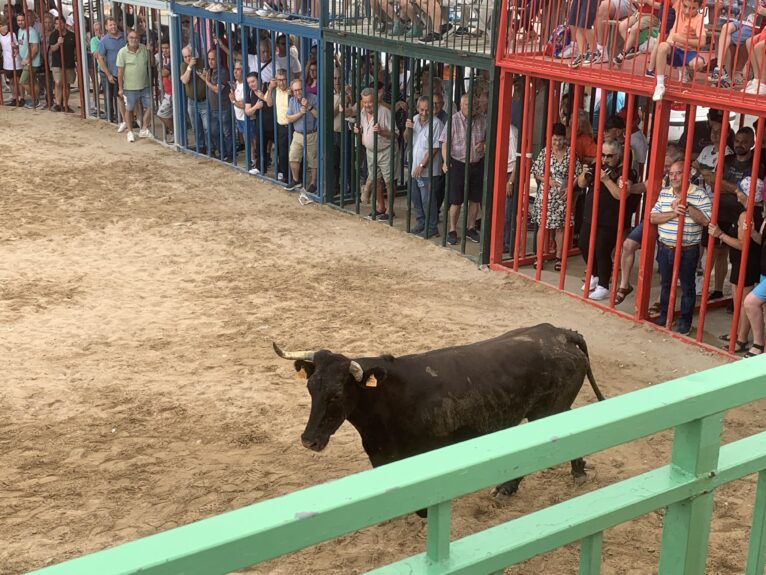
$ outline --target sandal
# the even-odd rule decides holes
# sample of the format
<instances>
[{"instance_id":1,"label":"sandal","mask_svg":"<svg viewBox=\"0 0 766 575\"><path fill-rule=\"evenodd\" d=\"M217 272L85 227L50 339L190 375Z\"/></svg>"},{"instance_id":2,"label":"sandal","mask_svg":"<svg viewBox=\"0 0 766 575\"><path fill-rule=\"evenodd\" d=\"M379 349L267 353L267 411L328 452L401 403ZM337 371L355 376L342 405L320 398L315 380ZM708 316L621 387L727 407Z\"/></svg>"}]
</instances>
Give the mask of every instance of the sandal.
<instances>
[{"instance_id":1,"label":"sandal","mask_svg":"<svg viewBox=\"0 0 766 575\"><path fill-rule=\"evenodd\" d=\"M650 315L656 315L660 313L661 309L661 303L659 302L655 302L649 309L648 311Z\"/></svg>"},{"instance_id":2,"label":"sandal","mask_svg":"<svg viewBox=\"0 0 766 575\"><path fill-rule=\"evenodd\" d=\"M748 350L743 356L743 358L748 358L755 357L761 355L764 351L764 345L753 344L750 349L755 349L760 350L756 353L752 353L754 352Z\"/></svg>"},{"instance_id":3,"label":"sandal","mask_svg":"<svg viewBox=\"0 0 766 575\"><path fill-rule=\"evenodd\" d=\"M736 340L734 349L733 353L740 353L748 351L749 347L747 341L742 341ZM729 334L722 334L718 339L728 343L722 347L723 350L728 351L729 347L730 338Z\"/></svg>"},{"instance_id":4,"label":"sandal","mask_svg":"<svg viewBox=\"0 0 766 575\"><path fill-rule=\"evenodd\" d=\"M619 304L623 302L628 295L635 289L631 286L629 284L627 288L619 287L616 291L615 300L615 304Z\"/></svg>"},{"instance_id":5,"label":"sandal","mask_svg":"<svg viewBox=\"0 0 766 575\"><path fill-rule=\"evenodd\" d=\"M561 271L562 267L562 259L560 258L556 258L554 269L556 271Z\"/></svg>"}]
</instances>

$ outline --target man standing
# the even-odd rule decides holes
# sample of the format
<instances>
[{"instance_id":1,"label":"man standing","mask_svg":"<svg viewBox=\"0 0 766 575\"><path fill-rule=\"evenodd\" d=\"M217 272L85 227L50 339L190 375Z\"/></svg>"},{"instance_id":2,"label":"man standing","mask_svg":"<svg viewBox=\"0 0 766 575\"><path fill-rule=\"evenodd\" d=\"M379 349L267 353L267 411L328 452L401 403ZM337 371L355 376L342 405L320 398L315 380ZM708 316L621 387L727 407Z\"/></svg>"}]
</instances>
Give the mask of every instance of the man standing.
<instances>
[{"instance_id":1,"label":"man standing","mask_svg":"<svg viewBox=\"0 0 766 575\"><path fill-rule=\"evenodd\" d=\"M124 100L127 126L127 142L135 142L135 137L132 130L133 120L133 111L140 100L143 111L143 117L139 137L145 138L152 136L149 126L151 115L151 95L149 87L149 60L150 56L145 46L139 43L138 33L132 29L127 35L127 45L119 51L116 62L118 73L118 96Z\"/></svg>"},{"instance_id":2,"label":"man standing","mask_svg":"<svg viewBox=\"0 0 766 575\"><path fill-rule=\"evenodd\" d=\"M232 136L231 115L231 105L229 94L231 88L229 84L230 80L228 69L219 66L217 57L216 48L211 48L207 54L208 69L203 72L197 72L207 86L207 99L210 112L209 124L211 141L210 148L211 153L215 156L217 150L219 158L226 162L231 161Z\"/></svg>"},{"instance_id":3,"label":"man standing","mask_svg":"<svg viewBox=\"0 0 766 575\"><path fill-rule=\"evenodd\" d=\"M291 84L292 94L288 102L287 121L293 125L293 137L290 148L289 157L293 181L287 188L289 192L301 186L301 165L305 148L307 168L310 172L310 184L306 191L311 194L316 193L317 168L317 121L318 113L316 96L312 94L303 95L302 80L293 80Z\"/></svg>"},{"instance_id":4,"label":"man standing","mask_svg":"<svg viewBox=\"0 0 766 575\"><path fill-rule=\"evenodd\" d=\"M677 160L671 165L669 173L670 186L662 189L650 215L650 222L658 226L658 234L657 259L661 280L660 315L656 323L664 326L666 322L676 249L681 249L679 276L682 294L680 314L675 331L683 335L689 335L696 298L695 287L695 276L703 227L709 223L711 212L711 201L703 190L692 184L688 187L685 204L681 202L684 167L684 160ZM680 240L682 245L678 246L679 216L685 217Z\"/></svg>"},{"instance_id":5,"label":"man standing","mask_svg":"<svg viewBox=\"0 0 766 575\"><path fill-rule=\"evenodd\" d=\"M407 119L404 138L408 143L412 138L412 148L413 168L411 173L412 179L412 202L415 209L416 225L411 233L418 234L424 233L427 227L426 238L440 235L437 226L438 221L437 202L434 192L443 176L439 142L444 125L433 113L431 109L431 102L428 96L421 96L417 102L417 115L411 119Z\"/></svg>"},{"instance_id":6,"label":"man standing","mask_svg":"<svg viewBox=\"0 0 766 575\"><path fill-rule=\"evenodd\" d=\"M289 125L287 119L287 114L289 99L289 90L287 76L287 70L278 68L275 78L270 81L268 85L268 90L266 94L266 103L268 107L276 110L277 130L277 144L276 149L278 169L277 179L284 182L287 178L288 162L289 130Z\"/></svg>"},{"instance_id":7,"label":"man standing","mask_svg":"<svg viewBox=\"0 0 766 575\"><path fill-rule=\"evenodd\" d=\"M354 125L354 134L361 134L361 142L365 149L368 169L368 180L374 181L383 180L384 187L376 186L376 208L375 219L382 221L388 221L392 218L384 198L384 190L387 188L392 205L394 190L390 189L392 179L391 164L391 147L394 135L392 131L392 114L390 109L381 103L376 112L374 104L374 89L369 87L361 91L361 105L359 125ZM377 154L374 152L377 144Z\"/></svg>"},{"instance_id":8,"label":"man standing","mask_svg":"<svg viewBox=\"0 0 766 575\"><path fill-rule=\"evenodd\" d=\"M123 100L117 96L118 89L117 82L117 56L119 52L126 44L123 34L118 28L115 18L108 17L105 22L106 34L101 38L96 55L99 63L102 82L101 83L105 88L107 108L110 121L114 122L119 121L117 132L123 133L128 127L125 121L125 110ZM119 110L119 119L116 115Z\"/></svg>"},{"instance_id":9,"label":"man standing","mask_svg":"<svg viewBox=\"0 0 766 575\"><path fill-rule=\"evenodd\" d=\"M28 26L25 16L22 14L17 15L17 24L19 29L17 35L19 46L19 57L21 58L22 70L20 78L21 89L23 98L24 94L29 94L29 99L24 103L25 108L34 109L36 102L37 94L34 93L35 73L35 69L40 67L41 63L40 48L40 38L37 32L33 26Z\"/></svg>"},{"instance_id":10,"label":"man standing","mask_svg":"<svg viewBox=\"0 0 766 575\"><path fill-rule=\"evenodd\" d=\"M481 240L475 227L482 198L483 184L483 160L485 151L486 131L486 120L484 115L472 112L469 107L469 94L464 94L460 101L460 110L453 115L451 129L451 150L447 151L448 130L443 130L440 139L442 144L443 172L451 171L449 185L449 229L446 241L452 246L458 243L457 228L460 211L466 190L465 185L465 175L468 174L468 212L466 237L473 242L477 243ZM467 127L469 114L472 114L470 142L467 142Z\"/></svg>"},{"instance_id":11,"label":"man standing","mask_svg":"<svg viewBox=\"0 0 766 575\"><path fill-rule=\"evenodd\" d=\"M56 112L61 111L71 113L75 112L69 106L70 85L75 82L75 61L76 43L74 33L67 30L64 19L60 16L55 19L55 29L49 37L49 44L51 48L51 66L54 83L54 92L55 96L52 111Z\"/></svg>"},{"instance_id":12,"label":"man standing","mask_svg":"<svg viewBox=\"0 0 766 575\"><path fill-rule=\"evenodd\" d=\"M191 48L187 46L182 49L183 62L181 66L181 80L184 86L184 92L186 99L188 116L191 120L196 149L200 153L205 153L209 127L206 97L206 88L204 80L196 73L197 58L193 57Z\"/></svg>"}]
</instances>

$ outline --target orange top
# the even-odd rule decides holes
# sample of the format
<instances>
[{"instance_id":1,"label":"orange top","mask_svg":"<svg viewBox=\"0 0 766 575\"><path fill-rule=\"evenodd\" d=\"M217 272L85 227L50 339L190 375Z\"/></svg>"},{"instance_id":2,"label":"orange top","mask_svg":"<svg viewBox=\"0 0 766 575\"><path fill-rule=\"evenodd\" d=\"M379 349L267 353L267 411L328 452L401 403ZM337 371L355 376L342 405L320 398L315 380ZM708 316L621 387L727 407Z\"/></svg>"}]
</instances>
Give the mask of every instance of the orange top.
<instances>
[{"instance_id":1,"label":"orange top","mask_svg":"<svg viewBox=\"0 0 766 575\"><path fill-rule=\"evenodd\" d=\"M706 35L703 14L698 10L690 19L684 11L682 0L678 0L674 3L674 7L676 14L676 18L670 34L679 34L686 38L699 39L700 44L704 43Z\"/></svg>"},{"instance_id":2,"label":"orange top","mask_svg":"<svg viewBox=\"0 0 766 575\"><path fill-rule=\"evenodd\" d=\"M586 134L582 134L577 137L575 147L575 154L578 160L583 161L584 158L589 157L594 158L597 154L597 144L593 137Z\"/></svg>"}]
</instances>

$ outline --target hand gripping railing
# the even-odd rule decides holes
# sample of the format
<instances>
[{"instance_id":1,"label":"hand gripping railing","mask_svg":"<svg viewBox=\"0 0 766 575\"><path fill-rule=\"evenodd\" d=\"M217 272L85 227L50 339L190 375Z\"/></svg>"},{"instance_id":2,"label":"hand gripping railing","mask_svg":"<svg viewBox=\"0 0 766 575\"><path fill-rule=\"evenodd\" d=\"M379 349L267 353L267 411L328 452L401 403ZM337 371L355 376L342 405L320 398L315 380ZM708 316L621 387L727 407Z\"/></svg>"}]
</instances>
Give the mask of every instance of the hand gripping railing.
<instances>
[{"instance_id":1,"label":"hand gripping railing","mask_svg":"<svg viewBox=\"0 0 766 575\"><path fill-rule=\"evenodd\" d=\"M720 447L721 424L726 410L766 397L766 356L727 365L662 384L310 488L40 570L36 575L221 574L250 566L428 506L428 534L425 552L373 571L388 574L482 574L502 572L503 568L567 544L581 541L580 575L600 573L602 531L662 507L666 508L658 573L665 575L704 573L714 488L753 473L759 472L746 574L763 574L766 545L766 431ZM449 524L453 498L670 428L675 428L671 464L451 542Z\"/></svg>"}]
</instances>

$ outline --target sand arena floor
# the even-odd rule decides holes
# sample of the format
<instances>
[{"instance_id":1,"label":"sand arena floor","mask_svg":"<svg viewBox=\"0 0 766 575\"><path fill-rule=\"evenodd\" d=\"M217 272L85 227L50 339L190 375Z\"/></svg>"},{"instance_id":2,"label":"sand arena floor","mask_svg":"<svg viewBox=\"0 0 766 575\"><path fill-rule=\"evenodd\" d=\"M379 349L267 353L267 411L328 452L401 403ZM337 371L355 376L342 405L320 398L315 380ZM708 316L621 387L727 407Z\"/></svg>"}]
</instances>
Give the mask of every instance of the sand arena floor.
<instances>
[{"instance_id":1,"label":"sand arena floor","mask_svg":"<svg viewBox=\"0 0 766 575\"><path fill-rule=\"evenodd\" d=\"M302 449L298 438L308 415L309 395L294 379L291 365L273 355L272 339L289 348L324 348L353 353L387 352L399 354L482 339L516 327L545 321L580 330L588 340L597 380L607 396L621 394L721 363L721 359L512 276L482 271L459 256L385 226L314 205L300 207L295 196L211 162L175 153L147 140L130 145L109 126L56 114L0 109L2 176L0 180L0 378L0 574L16 574L369 468L356 432L345 424L322 454ZM564 465L528 477L515 497L499 501L479 492L456 502L452 532L456 538L667 462L671 435L666 433L589 457L589 482L576 489ZM424 522L408 515L250 570L255 573L292 574L359 573L424 549ZM708 572L719 575L742 572L755 484L750 477L717 493ZM656 572L661 516L654 513L605 533L605 573L643 575ZM576 546L537 558L506 573L563 575L578 572ZM752 405L728 415L725 439L729 441L761 429L764 405ZM578 398L579 404L595 400L587 385Z\"/></svg>"}]
</instances>

